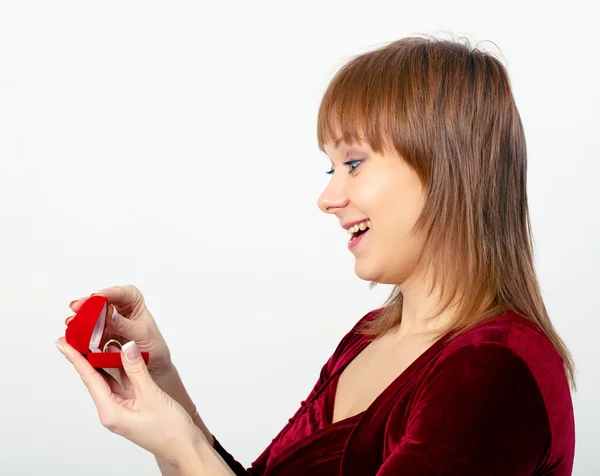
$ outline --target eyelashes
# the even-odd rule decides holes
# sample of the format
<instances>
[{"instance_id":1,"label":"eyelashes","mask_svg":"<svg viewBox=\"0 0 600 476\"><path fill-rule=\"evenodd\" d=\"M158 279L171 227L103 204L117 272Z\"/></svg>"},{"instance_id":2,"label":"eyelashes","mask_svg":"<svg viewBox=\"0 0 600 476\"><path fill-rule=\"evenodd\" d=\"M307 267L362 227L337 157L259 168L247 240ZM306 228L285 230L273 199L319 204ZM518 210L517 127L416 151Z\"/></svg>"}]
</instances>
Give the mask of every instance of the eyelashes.
<instances>
[{"instance_id":1,"label":"eyelashes","mask_svg":"<svg viewBox=\"0 0 600 476\"><path fill-rule=\"evenodd\" d=\"M343 165L347 166L349 168L349 172L347 173L353 173L364 160L365 159L353 159L355 160L350 160L343 163ZM334 171L335 170L331 169L325 173L328 175L333 175Z\"/></svg>"}]
</instances>

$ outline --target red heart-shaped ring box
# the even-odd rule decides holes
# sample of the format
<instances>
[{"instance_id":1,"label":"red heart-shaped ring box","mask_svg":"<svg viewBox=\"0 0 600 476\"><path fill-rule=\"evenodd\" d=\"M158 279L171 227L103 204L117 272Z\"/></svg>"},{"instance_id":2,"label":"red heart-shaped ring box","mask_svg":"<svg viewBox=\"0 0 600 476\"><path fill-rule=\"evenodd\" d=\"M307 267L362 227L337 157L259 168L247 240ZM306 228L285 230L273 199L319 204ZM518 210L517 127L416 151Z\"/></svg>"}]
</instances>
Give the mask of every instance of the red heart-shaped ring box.
<instances>
[{"instance_id":1,"label":"red heart-shaped ring box","mask_svg":"<svg viewBox=\"0 0 600 476\"><path fill-rule=\"evenodd\" d=\"M72 319L68 322L65 336L66 342L85 356L90 364L95 368L123 368L121 352L103 352L101 348L105 340L108 305L107 298L100 295L92 295L84 302L79 310ZM149 358L149 352L141 352L143 360L148 364Z\"/></svg>"}]
</instances>

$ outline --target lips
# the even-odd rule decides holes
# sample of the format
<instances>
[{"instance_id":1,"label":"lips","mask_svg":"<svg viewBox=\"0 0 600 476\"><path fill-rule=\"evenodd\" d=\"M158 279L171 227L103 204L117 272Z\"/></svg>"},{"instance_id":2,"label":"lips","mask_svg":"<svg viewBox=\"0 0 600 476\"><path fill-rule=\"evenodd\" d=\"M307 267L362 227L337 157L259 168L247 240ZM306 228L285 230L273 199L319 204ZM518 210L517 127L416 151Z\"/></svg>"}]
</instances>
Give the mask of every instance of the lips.
<instances>
[{"instance_id":1,"label":"lips","mask_svg":"<svg viewBox=\"0 0 600 476\"><path fill-rule=\"evenodd\" d=\"M362 243L369 231L369 229L368 229L352 235L348 243L348 247L350 250L354 250Z\"/></svg>"},{"instance_id":2,"label":"lips","mask_svg":"<svg viewBox=\"0 0 600 476\"><path fill-rule=\"evenodd\" d=\"M365 218L363 219L345 223L345 224L340 225L345 229L348 230L354 226L359 225L362 223L368 223L369 227L371 225L370 222L371 221L367 218Z\"/></svg>"}]
</instances>

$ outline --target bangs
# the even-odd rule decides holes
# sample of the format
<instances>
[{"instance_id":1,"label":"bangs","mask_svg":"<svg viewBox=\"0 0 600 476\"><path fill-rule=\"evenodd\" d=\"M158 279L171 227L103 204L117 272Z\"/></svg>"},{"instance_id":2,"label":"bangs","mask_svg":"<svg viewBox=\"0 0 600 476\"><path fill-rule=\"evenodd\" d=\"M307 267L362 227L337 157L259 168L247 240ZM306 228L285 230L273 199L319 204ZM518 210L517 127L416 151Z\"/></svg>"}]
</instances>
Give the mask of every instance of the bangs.
<instances>
[{"instance_id":1,"label":"bangs","mask_svg":"<svg viewBox=\"0 0 600 476\"><path fill-rule=\"evenodd\" d=\"M406 119L408 107L406 99L410 97L410 82L405 80L407 73L401 62L380 51L378 57L366 55L358 57L349 62L335 75L323 97L318 114L317 127L318 147L323 151L325 144L332 141L337 146L340 140L350 144L366 142L375 153L393 150L402 151L407 129ZM390 68L390 61L396 63L396 67Z\"/></svg>"}]
</instances>

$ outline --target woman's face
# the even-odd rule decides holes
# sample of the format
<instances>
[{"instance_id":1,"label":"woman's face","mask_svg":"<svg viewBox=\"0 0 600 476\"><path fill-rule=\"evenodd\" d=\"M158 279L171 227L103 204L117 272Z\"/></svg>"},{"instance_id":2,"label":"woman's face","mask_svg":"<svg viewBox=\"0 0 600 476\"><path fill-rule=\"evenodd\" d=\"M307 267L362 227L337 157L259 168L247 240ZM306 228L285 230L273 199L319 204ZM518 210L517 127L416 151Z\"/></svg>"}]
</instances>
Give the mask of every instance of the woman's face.
<instances>
[{"instance_id":1,"label":"woman's face","mask_svg":"<svg viewBox=\"0 0 600 476\"><path fill-rule=\"evenodd\" d=\"M411 232L424 206L425 197L422 185L416 173L396 153L383 155L374 153L367 144L347 144L341 141L338 148L332 143L326 144L325 151L332 163L330 181L318 200L319 209L337 217L341 226L346 228L350 225L363 222L370 226L356 238L349 234L348 246L355 258L355 272L359 278L384 284L402 285L414 272L416 258L423 244L423 238Z\"/></svg>"}]
</instances>

